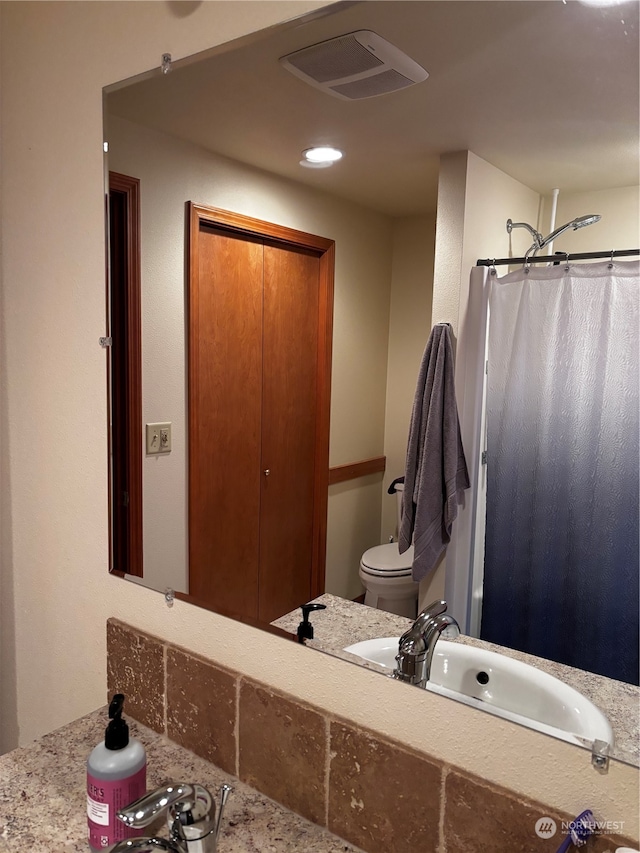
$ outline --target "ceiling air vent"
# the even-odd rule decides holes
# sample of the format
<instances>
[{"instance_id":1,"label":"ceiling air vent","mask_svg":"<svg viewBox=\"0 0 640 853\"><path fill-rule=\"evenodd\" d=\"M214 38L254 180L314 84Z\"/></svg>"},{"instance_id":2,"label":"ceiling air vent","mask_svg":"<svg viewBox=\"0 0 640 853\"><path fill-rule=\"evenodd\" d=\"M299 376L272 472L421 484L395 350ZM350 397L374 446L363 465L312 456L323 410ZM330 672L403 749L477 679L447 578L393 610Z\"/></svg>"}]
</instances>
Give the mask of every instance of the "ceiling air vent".
<instances>
[{"instance_id":1,"label":"ceiling air vent","mask_svg":"<svg viewBox=\"0 0 640 853\"><path fill-rule=\"evenodd\" d=\"M354 100L372 97L403 89L427 78L428 74L423 68L390 43L371 31L361 30L304 48L281 58L280 62L287 70L307 83L335 97L347 100Z\"/></svg>"}]
</instances>

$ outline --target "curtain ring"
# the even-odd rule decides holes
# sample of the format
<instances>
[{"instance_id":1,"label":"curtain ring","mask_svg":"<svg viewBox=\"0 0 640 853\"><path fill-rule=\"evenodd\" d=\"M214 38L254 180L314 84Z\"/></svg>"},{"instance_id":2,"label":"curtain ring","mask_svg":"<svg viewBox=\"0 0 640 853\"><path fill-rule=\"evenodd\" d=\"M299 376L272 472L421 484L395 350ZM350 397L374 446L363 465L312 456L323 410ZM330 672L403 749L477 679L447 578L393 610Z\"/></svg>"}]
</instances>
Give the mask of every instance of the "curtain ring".
<instances>
[{"instance_id":1,"label":"curtain ring","mask_svg":"<svg viewBox=\"0 0 640 853\"><path fill-rule=\"evenodd\" d=\"M492 276L496 276L497 272L495 264L495 259L494 257L490 266L490 275Z\"/></svg>"},{"instance_id":2,"label":"curtain ring","mask_svg":"<svg viewBox=\"0 0 640 853\"><path fill-rule=\"evenodd\" d=\"M570 271L569 260L569 253L565 253L565 272L569 272Z\"/></svg>"},{"instance_id":3,"label":"curtain ring","mask_svg":"<svg viewBox=\"0 0 640 853\"><path fill-rule=\"evenodd\" d=\"M612 269L614 265L614 251L613 249L611 250L610 261L608 265L608 269Z\"/></svg>"}]
</instances>

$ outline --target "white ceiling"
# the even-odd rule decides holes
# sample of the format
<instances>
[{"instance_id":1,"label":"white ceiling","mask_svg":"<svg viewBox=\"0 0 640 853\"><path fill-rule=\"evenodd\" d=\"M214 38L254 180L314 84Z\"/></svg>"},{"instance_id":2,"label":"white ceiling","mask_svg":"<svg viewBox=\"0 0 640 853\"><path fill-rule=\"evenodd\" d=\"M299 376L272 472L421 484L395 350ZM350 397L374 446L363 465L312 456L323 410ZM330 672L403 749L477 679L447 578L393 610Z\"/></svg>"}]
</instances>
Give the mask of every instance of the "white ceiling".
<instances>
[{"instance_id":1,"label":"white ceiling","mask_svg":"<svg viewBox=\"0 0 640 853\"><path fill-rule=\"evenodd\" d=\"M270 30L262 37L239 42L198 62L177 63L169 75L158 73L108 95L108 111L187 139L226 156L311 185L396 216L435 210L439 154L467 148L538 192L591 190L638 184L639 95L638 2L601 8L570 0L377 0L332 6L328 14ZM429 72L428 80L399 92L353 102L336 99L305 84L280 66L278 58L297 49L358 29L373 30L409 55ZM327 142L345 150L344 160L330 169L310 170L298 165L302 149Z\"/></svg>"}]
</instances>

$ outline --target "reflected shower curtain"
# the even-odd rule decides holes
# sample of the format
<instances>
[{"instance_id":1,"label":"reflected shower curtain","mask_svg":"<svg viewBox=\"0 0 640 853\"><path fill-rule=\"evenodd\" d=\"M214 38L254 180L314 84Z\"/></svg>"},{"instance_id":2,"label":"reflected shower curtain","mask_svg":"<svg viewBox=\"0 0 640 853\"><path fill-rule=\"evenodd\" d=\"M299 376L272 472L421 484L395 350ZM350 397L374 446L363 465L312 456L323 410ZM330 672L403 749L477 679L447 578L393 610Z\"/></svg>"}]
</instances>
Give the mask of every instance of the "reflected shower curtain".
<instances>
[{"instance_id":1,"label":"reflected shower curtain","mask_svg":"<svg viewBox=\"0 0 640 853\"><path fill-rule=\"evenodd\" d=\"M606 263L548 267L517 271L494 281L491 288L487 406L487 509L481 638L623 681L638 683L639 609L639 433L638 306L640 265L636 262Z\"/></svg>"}]
</instances>

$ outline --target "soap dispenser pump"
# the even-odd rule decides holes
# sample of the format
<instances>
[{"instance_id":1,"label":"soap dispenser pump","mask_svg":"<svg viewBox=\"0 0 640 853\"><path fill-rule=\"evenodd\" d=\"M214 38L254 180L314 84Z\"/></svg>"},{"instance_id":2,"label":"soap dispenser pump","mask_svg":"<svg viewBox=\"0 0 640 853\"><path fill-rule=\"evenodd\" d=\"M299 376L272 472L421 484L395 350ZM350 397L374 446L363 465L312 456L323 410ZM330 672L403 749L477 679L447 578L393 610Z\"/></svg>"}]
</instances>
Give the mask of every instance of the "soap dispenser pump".
<instances>
[{"instance_id":1,"label":"soap dispenser pump","mask_svg":"<svg viewBox=\"0 0 640 853\"><path fill-rule=\"evenodd\" d=\"M302 605L301 607L303 619L299 624L297 630L298 643L304 643L305 639L314 639L314 631L313 626L309 621L309 613L316 610L326 609L326 605L315 603Z\"/></svg>"},{"instance_id":2,"label":"soap dispenser pump","mask_svg":"<svg viewBox=\"0 0 640 853\"><path fill-rule=\"evenodd\" d=\"M110 721L106 728L104 741L96 746L87 760L87 807L89 843L92 850L99 851L110 847L120 840L140 835L140 831L128 827L117 819L117 811L124 805L140 798L146 791L146 754L142 744L137 738L130 738L128 726L122 715L125 696L119 693L114 695L109 707L108 714Z\"/></svg>"}]
</instances>

